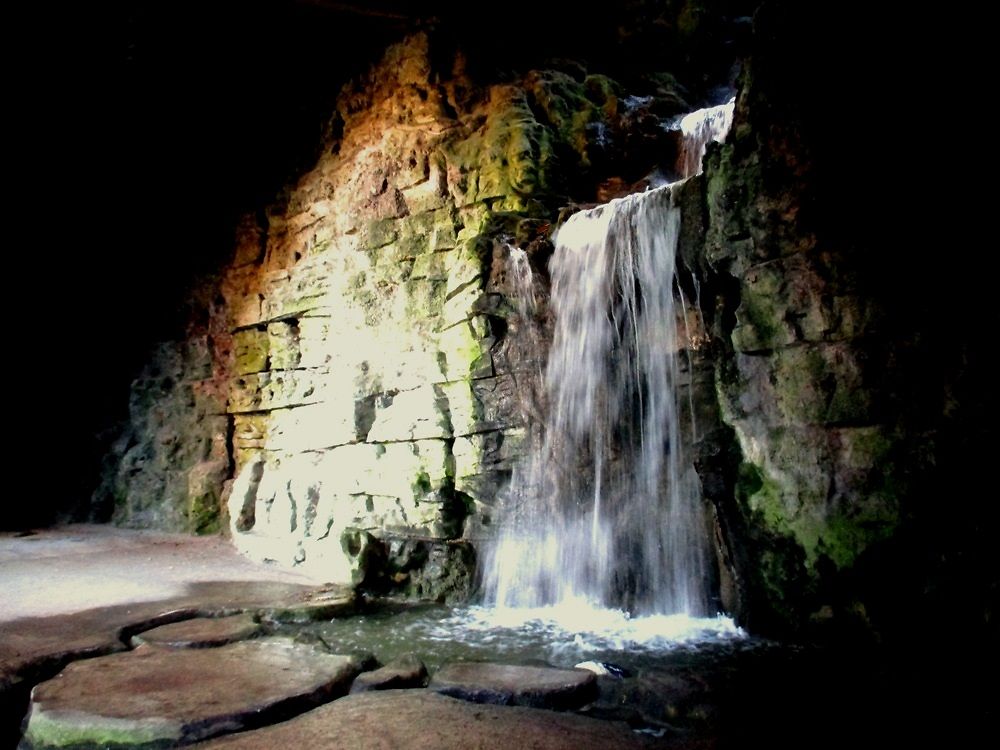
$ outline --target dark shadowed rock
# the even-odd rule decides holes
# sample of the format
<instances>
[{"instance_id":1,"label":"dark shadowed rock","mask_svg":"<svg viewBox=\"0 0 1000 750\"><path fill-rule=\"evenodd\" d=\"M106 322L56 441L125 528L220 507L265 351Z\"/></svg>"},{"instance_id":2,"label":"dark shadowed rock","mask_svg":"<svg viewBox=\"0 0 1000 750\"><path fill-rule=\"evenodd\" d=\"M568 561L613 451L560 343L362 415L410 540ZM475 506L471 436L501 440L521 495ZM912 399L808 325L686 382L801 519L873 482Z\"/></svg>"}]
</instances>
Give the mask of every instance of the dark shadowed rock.
<instances>
[{"instance_id":1,"label":"dark shadowed rock","mask_svg":"<svg viewBox=\"0 0 1000 750\"><path fill-rule=\"evenodd\" d=\"M476 705L421 690L368 692L346 697L277 726L218 739L196 746L208 749L238 748L247 750L298 747L319 750L326 748L351 748L357 750L404 748L411 750L489 750L513 746L543 750L577 750L581 748L644 748L654 746L649 741L629 731L626 725L530 708Z\"/></svg>"},{"instance_id":2,"label":"dark shadowed rock","mask_svg":"<svg viewBox=\"0 0 1000 750\"><path fill-rule=\"evenodd\" d=\"M218 618L197 618L161 626L133 635L130 640L133 646L139 646L144 644L174 648L200 648L220 646L248 639L261 634L262 628L249 613Z\"/></svg>"},{"instance_id":3,"label":"dark shadowed rock","mask_svg":"<svg viewBox=\"0 0 1000 750\"><path fill-rule=\"evenodd\" d=\"M423 687L427 677L427 670L423 662L413 654L407 654L374 671L363 673L356 678L350 690L351 694L366 692L374 690L382 690Z\"/></svg>"},{"instance_id":4,"label":"dark shadowed rock","mask_svg":"<svg viewBox=\"0 0 1000 750\"><path fill-rule=\"evenodd\" d=\"M185 744L218 735L281 720L343 694L360 670L355 658L328 654L318 649L285 639L271 638L240 642L210 650L169 650L142 646L133 652L72 663L56 678L36 686L32 693L24 744L34 749L76 746L147 748Z\"/></svg>"},{"instance_id":5,"label":"dark shadowed rock","mask_svg":"<svg viewBox=\"0 0 1000 750\"><path fill-rule=\"evenodd\" d=\"M472 702L502 705L517 705L556 709L578 708L594 700L599 692L594 673L583 670L485 663L464 662L445 665L434 676L429 686L433 691Z\"/></svg>"}]
</instances>

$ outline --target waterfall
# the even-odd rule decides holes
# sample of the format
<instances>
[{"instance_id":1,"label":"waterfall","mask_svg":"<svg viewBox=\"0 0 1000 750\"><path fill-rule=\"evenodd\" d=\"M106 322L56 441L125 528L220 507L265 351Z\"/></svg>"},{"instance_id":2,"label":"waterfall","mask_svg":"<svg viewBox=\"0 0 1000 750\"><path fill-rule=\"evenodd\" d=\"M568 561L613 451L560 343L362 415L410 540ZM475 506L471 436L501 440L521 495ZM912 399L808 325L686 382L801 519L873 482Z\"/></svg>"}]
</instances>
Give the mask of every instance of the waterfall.
<instances>
[{"instance_id":1,"label":"waterfall","mask_svg":"<svg viewBox=\"0 0 1000 750\"><path fill-rule=\"evenodd\" d=\"M486 598L501 606L535 607L575 599L647 613L705 614L707 552L697 477L684 455L676 390L682 318L674 299L674 267L680 217L672 185L622 199L572 216L557 233L555 254L550 263L555 330L545 376L548 410L542 443L515 471L503 515L511 519L487 557Z\"/></svg>"},{"instance_id":2,"label":"waterfall","mask_svg":"<svg viewBox=\"0 0 1000 750\"><path fill-rule=\"evenodd\" d=\"M683 179L701 173L702 161L708 143L712 141L723 142L731 126L735 107L735 99L730 99L726 104L694 111L681 118L679 124L682 135L682 147L677 166L677 170Z\"/></svg>"},{"instance_id":3,"label":"waterfall","mask_svg":"<svg viewBox=\"0 0 1000 750\"><path fill-rule=\"evenodd\" d=\"M709 615L709 544L700 484L687 451L696 434L691 401L679 408L680 355L687 347L687 310L674 272L681 217L675 198L678 182L574 214L558 230L551 265L551 309L556 324L544 377L546 411L543 429L530 435L525 458L518 464L500 508L501 532L484 550L483 581L486 601L500 608L527 608L574 603L623 609L636 614ZM707 142L724 138L733 114L731 104L696 112L683 119L685 176L698 172ZM509 259L519 317L527 320L534 312L531 279L525 280L526 258L511 248Z\"/></svg>"}]
</instances>

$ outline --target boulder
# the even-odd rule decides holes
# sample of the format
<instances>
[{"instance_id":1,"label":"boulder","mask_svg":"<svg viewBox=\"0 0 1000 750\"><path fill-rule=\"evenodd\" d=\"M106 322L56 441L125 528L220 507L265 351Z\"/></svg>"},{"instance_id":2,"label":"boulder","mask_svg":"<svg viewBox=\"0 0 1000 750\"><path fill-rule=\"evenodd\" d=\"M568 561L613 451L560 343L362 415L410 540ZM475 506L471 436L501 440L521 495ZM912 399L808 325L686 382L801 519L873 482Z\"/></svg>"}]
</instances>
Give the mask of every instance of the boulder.
<instances>
[{"instance_id":1,"label":"boulder","mask_svg":"<svg viewBox=\"0 0 1000 750\"><path fill-rule=\"evenodd\" d=\"M270 750L275 747L328 748L407 748L411 750L484 750L515 745L536 750L576 750L580 748L612 747L627 750L654 746L652 742L630 731L626 725L525 707L506 707L477 705L421 690L394 690L348 696L277 726L218 739L195 746L206 749Z\"/></svg>"},{"instance_id":2,"label":"boulder","mask_svg":"<svg viewBox=\"0 0 1000 750\"><path fill-rule=\"evenodd\" d=\"M71 663L55 678L37 685L32 692L24 739L26 746L35 750L71 746L148 748L180 745L280 720L344 694L361 668L354 657L329 654L319 648L282 638L265 638L204 650L172 650L143 646L135 651Z\"/></svg>"},{"instance_id":3,"label":"boulder","mask_svg":"<svg viewBox=\"0 0 1000 750\"><path fill-rule=\"evenodd\" d=\"M356 678L350 689L351 694L380 690L423 687L427 678L427 669L423 662L413 654L405 654L386 665L373 671L363 673Z\"/></svg>"},{"instance_id":4,"label":"boulder","mask_svg":"<svg viewBox=\"0 0 1000 750\"><path fill-rule=\"evenodd\" d=\"M429 686L433 691L472 702L501 705L515 705L564 710L578 708L594 700L598 694L596 674L585 670L513 665L494 663L456 662L444 666L434 676Z\"/></svg>"}]
</instances>

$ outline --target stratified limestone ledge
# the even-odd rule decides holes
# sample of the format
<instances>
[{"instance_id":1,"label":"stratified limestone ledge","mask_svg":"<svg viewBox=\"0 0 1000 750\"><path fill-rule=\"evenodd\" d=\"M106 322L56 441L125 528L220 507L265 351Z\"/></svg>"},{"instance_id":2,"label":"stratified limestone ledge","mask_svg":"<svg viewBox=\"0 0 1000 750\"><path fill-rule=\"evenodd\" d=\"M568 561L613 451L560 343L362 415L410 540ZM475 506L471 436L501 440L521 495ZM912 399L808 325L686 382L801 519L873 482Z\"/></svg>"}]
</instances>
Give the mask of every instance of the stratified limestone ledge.
<instances>
[{"instance_id":1,"label":"stratified limestone ledge","mask_svg":"<svg viewBox=\"0 0 1000 750\"><path fill-rule=\"evenodd\" d=\"M517 305L503 268L509 242L526 249L540 271L548 254L550 229L574 190L594 196L597 164L608 171L625 153L671 155L677 135L668 125L681 103L665 84L638 98L605 76L534 70L492 82L468 77L458 51L454 66L432 65L431 39L421 32L387 49L381 62L342 91L337 103L337 127L315 164L265 209L240 222L233 259L206 290L200 346L166 345L135 386L129 430L112 455L102 490L121 524L207 531L225 527L240 550L251 557L305 570L330 582L380 587L402 595L455 601L470 594L474 557L455 546L485 533L520 452L530 394L545 356L513 341L522 333L540 339L529 320L507 324ZM465 566L445 575L421 573L415 555L395 553L407 540L425 546L427 565ZM654 164L629 166L637 175Z\"/></svg>"}]
</instances>

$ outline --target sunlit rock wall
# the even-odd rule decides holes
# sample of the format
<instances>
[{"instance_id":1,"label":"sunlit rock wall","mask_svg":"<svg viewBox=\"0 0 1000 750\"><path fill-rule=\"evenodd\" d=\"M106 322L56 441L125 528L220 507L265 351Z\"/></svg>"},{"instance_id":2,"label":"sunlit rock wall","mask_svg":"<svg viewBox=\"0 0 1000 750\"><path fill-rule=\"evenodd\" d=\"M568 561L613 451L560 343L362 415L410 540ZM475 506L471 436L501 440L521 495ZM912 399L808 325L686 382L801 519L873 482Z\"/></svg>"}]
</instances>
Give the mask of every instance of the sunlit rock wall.
<instances>
[{"instance_id":1,"label":"sunlit rock wall","mask_svg":"<svg viewBox=\"0 0 1000 750\"><path fill-rule=\"evenodd\" d=\"M505 468L518 423L503 397L513 387L510 374L496 372L490 352L497 339L483 299L494 247L489 224L498 211L528 213L525 201L545 183L545 130L533 120L520 88L495 86L463 119L454 107L454 92L433 83L425 35L392 49L369 79L344 92L326 154L268 214L265 225L247 227L223 286L233 332L234 364L229 396L236 475L228 505L235 544L255 557L298 565L333 579L357 582L377 571L405 584L411 576L415 595L467 587L468 564L423 565L429 555L467 560L471 554L461 539L467 517L486 513L498 480L488 476ZM370 563L371 555L387 556L384 566ZM487 444L495 448L490 461L483 456ZM423 580L436 572L448 580Z\"/></svg>"},{"instance_id":2,"label":"sunlit rock wall","mask_svg":"<svg viewBox=\"0 0 1000 750\"><path fill-rule=\"evenodd\" d=\"M582 71L532 71L501 83L470 77L463 56L450 47L435 49L422 33L388 49L380 64L342 91L317 164L267 208L240 223L234 256L202 314L217 332L203 341L204 363L184 360L174 372L145 375L133 388L136 407L129 448L108 466L119 523L210 530L193 492L170 489L203 481L226 495L227 526L237 546L253 557L295 566L328 578L419 596L459 596L468 592L475 560L470 538L490 531L493 501L510 476L534 393L542 352L519 345L505 266L508 243L525 248L541 272L551 248L547 237L561 205L628 188L622 175L647 173L659 158L671 165L678 133L665 125L686 106L669 75L646 79L642 97L630 96L612 79ZM203 372L222 373L226 400L202 408L189 398ZM162 431L148 426L150 418L164 422Z\"/></svg>"}]
</instances>

